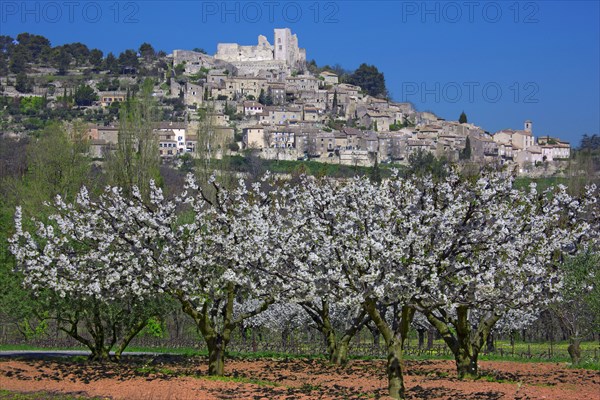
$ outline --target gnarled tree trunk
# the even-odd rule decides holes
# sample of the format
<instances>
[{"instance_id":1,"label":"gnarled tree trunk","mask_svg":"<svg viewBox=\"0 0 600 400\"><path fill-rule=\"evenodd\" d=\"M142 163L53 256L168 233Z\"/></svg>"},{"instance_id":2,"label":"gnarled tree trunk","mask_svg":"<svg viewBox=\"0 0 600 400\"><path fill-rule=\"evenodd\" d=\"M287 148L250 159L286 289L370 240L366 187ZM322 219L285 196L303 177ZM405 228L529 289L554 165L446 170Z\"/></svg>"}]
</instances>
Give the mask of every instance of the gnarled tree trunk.
<instances>
[{"instance_id":1,"label":"gnarled tree trunk","mask_svg":"<svg viewBox=\"0 0 600 400\"><path fill-rule=\"evenodd\" d=\"M405 335L393 331L388 323L384 320L376 306L375 300L368 300L363 303L363 306L385 340L387 352L387 371L389 396L395 399L404 399L406 394L403 377L403 372L404 368L403 361L403 346ZM400 326L401 332L410 324L410 321L401 321Z\"/></svg>"},{"instance_id":2,"label":"gnarled tree trunk","mask_svg":"<svg viewBox=\"0 0 600 400\"><path fill-rule=\"evenodd\" d=\"M352 323L342 333L340 338L336 332L330 317L329 303L324 299L320 305L312 303L302 303L301 305L311 318L316 325L317 329L322 333L325 339L327 350L330 362L336 365L345 365L348 360L349 345L351 340L367 321L366 311L362 310L359 314L354 317Z\"/></svg>"},{"instance_id":3,"label":"gnarled tree trunk","mask_svg":"<svg viewBox=\"0 0 600 400\"><path fill-rule=\"evenodd\" d=\"M193 319L198 329L205 341L208 348L209 356L208 375L222 376L224 372L225 359L227 347L230 341L232 331L243 323L243 321L263 311L273 302L272 299L263 302L260 307L250 312L240 315L234 319L233 308L236 291L235 284L229 283L225 289L227 295L218 302L204 302L200 311L195 307L193 303L180 292L174 294L181 304L183 311ZM222 320L218 323L212 318L219 315Z\"/></svg>"},{"instance_id":4,"label":"gnarled tree trunk","mask_svg":"<svg viewBox=\"0 0 600 400\"><path fill-rule=\"evenodd\" d=\"M225 355L227 345L229 341L228 339L225 339L224 335L216 334L212 336L205 339L207 344L209 355L208 375L215 376L220 376L224 375Z\"/></svg>"},{"instance_id":5,"label":"gnarled tree trunk","mask_svg":"<svg viewBox=\"0 0 600 400\"><path fill-rule=\"evenodd\" d=\"M581 353L580 344L581 340L582 339L575 337L571 339L571 342L568 347L568 352L571 358L572 364L578 364L581 360Z\"/></svg>"},{"instance_id":6,"label":"gnarled tree trunk","mask_svg":"<svg viewBox=\"0 0 600 400\"><path fill-rule=\"evenodd\" d=\"M456 318L451 318L446 316L445 312L440 311L441 316L436 316L431 309L422 311L429 321L438 331L453 353L457 370L458 377L461 379L478 377L478 356L482 348L485 344L491 330L501 315L493 314L480 321L476 330L472 331L470 322L468 318L469 310L468 306L458 306L456 313ZM451 324L454 328L454 332L450 328Z\"/></svg>"}]
</instances>

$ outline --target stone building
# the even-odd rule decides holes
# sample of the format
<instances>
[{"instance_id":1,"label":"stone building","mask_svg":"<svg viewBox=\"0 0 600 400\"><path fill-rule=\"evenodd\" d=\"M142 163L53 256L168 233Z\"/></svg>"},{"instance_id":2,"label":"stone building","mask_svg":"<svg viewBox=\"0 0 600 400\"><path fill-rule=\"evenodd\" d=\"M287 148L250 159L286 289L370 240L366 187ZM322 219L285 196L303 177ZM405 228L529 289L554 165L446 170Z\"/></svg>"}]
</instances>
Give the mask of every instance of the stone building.
<instances>
[{"instance_id":1,"label":"stone building","mask_svg":"<svg viewBox=\"0 0 600 400\"><path fill-rule=\"evenodd\" d=\"M290 106L286 107L278 106L266 106L261 114L257 114L260 118L260 124L270 125L290 123L296 123L302 119L303 115L302 109L297 106Z\"/></svg>"},{"instance_id":2,"label":"stone building","mask_svg":"<svg viewBox=\"0 0 600 400\"><path fill-rule=\"evenodd\" d=\"M108 92L100 92L99 97L101 106L105 107L109 107L112 103L116 102L120 103L125 101L127 96L126 92L122 91L110 91Z\"/></svg>"},{"instance_id":3,"label":"stone building","mask_svg":"<svg viewBox=\"0 0 600 400\"><path fill-rule=\"evenodd\" d=\"M276 125L270 126L265 128L264 132L266 141L268 142L268 147L275 148L295 148L295 138L298 128L289 126L284 124L282 125Z\"/></svg>"},{"instance_id":4,"label":"stone building","mask_svg":"<svg viewBox=\"0 0 600 400\"><path fill-rule=\"evenodd\" d=\"M339 83L338 78L336 74L329 71L324 71L319 74L319 76L322 80L323 83L327 85L335 85Z\"/></svg>"},{"instance_id":5,"label":"stone building","mask_svg":"<svg viewBox=\"0 0 600 400\"><path fill-rule=\"evenodd\" d=\"M243 104L243 114L246 115L253 115L260 114L264 111L264 106L261 104L255 101L244 101Z\"/></svg>"},{"instance_id":6,"label":"stone building","mask_svg":"<svg viewBox=\"0 0 600 400\"><path fill-rule=\"evenodd\" d=\"M271 96L274 105L282 105L286 103L285 84L280 82L273 82L268 84L267 94Z\"/></svg>"},{"instance_id":7,"label":"stone building","mask_svg":"<svg viewBox=\"0 0 600 400\"><path fill-rule=\"evenodd\" d=\"M286 92L291 93L301 92L306 91L313 93L317 91L319 87L317 78L309 75L299 75L287 77L285 81L286 87Z\"/></svg>"},{"instance_id":8,"label":"stone building","mask_svg":"<svg viewBox=\"0 0 600 400\"><path fill-rule=\"evenodd\" d=\"M159 137L159 154L162 156L169 156L180 153L184 153L186 150L186 123L168 122L159 122L152 131Z\"/></svg>"},{"instance_id":9,"label":"stone building","mask_svg":"<svg viewBox=\"0 0 600 400\"><path fill-rule=\"evenodd\" d=\"M264 130L264 126L260 125L254 125L243 129L243 142L246 148L250 148L261 149L268 146L265 140Z\"/></svg>"},{"instance_id":10,"label":"stone building","mask_svg":"<svg viewBox=\"0 0 600 400\"><path fill-rule=\"evenodd\" d=\"M493 139L498 143L504 144L511 145L517 150L524 150L531 146L535 144L534 138L531 131L524 130L520 130L504 129L494 134Z\"/></svg>"},{"instance_id":11,"label":"stone building","mask_svg":"<svg viewBox=\"0 0 600 400\"><path fill-rule=\"evenodd\" d=\"M171 158L180 153L181 152L178 148L178 142L175 133L171 130L165 130L163 131L158 131L157 134L158 138L159 154L161 158Z\"/></svg>"},{"instance_id":12,"label":"stone building","mask_svg":"<svg viewBox=\"0 0 600 400\"><path fill-rule=\"evenodd\" d=\"M112 126L90 125L88 132L88 137L90 140L90 144L89 153L92 158L104 158L108 153L116 148L118 141L118 126Z\"/></svg>"},{"instance_id":13,"label":"stone building","mask_svg":"<svg viewBox=\"0 0 600 400\"><path fill-rule=\"evenodd\" d=\"M542 149L544 161L552 161L556 159L566 159L570 158L570 144L557 138L552 137L548 136L543 136L538 138L538 143Z\"/></svg>"},{"instance_id":14,"label":"stone building","mask_svg":"<svg viewBox=\"0 0 600 400\"><path fill-rule=\"evenodd\" d=\"M469 134L469 139L471 150L471 156L472 160L481 162L488 161L492 161L496 160L500 156L498 143L495 142L489 135L485 134Z\"/></svg>"},{"instance_id":15,"label":"stone building","mask_svg":"<svg viewBox=\"0 0 600 400\"><path fill-rule=\"evenodd\" d=\"M374 129L378 131L388 131L390 126L399 122L395 112L381 111L381 110L369 108L363 113L357 112L361 125L366 127L370 129Z\"/></svg>"},{"instance_id":16,"label":"stone building","mask_svg":"<svg viewBox=\"0 0 600 400\"><path fill-rule=\"evenodd\" d=\"M195 84L188 82L185 84L184 97L184 103L187 105L203 105L204 89L202 85Z\"/></svg>"}]
</instances>

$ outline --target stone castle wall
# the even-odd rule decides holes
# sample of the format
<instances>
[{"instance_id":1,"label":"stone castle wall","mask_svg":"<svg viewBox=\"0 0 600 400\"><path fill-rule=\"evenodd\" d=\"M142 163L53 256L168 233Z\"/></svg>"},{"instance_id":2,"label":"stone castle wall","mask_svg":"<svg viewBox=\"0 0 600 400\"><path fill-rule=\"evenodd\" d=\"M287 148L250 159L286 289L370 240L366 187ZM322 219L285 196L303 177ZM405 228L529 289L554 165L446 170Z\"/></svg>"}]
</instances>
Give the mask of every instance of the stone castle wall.
<instances>
[{"instance_id":1,"label":"stone castle wall","mask_svg":"<svg viewBox=\"0 0 600 400\"><path fill-rule=\"evenodd\" d=\"M283 70L299 70L304 67L306 59L306 50L298 48L298 40L297 35L293 35L288 27L284 29L274 29L274 36L275 43L271 45L265 36L261 35L258 38L258 44L254 46L243 46L236 43L220 43L217 48L217 52L214 56L214 59L224 61L231 64L237 68L239 74L256 74L262 70L274 69Z\"/></svg>"},{"instance_id":2,"label":"stone castle wall","mask_svg":"<svg viewBox=\"0 0 600 400\"><path fill-rule=\"evenodd\" d=\"M285 61L275 60L267 60L265 61L245 61L231 62L230 64L236 68L238 75L257 75L261 71L274 70L284 70L288 69Z\"/></svg>"},{"instance_id":3,"label":"stone castle wall","mask_svg":"<svg viewBox=\"0 0 600 400\"><path fill-rule=\"evenodd\" d=\"M258 38L258 44L255 46L244 46L234 43L218 43L217 52L214 57L221 60L229 62L244 62L249 61L253 62L258 61L266 61L273 60L273 48L265 36L261 35Z\"/></svg>"}]
</instances>

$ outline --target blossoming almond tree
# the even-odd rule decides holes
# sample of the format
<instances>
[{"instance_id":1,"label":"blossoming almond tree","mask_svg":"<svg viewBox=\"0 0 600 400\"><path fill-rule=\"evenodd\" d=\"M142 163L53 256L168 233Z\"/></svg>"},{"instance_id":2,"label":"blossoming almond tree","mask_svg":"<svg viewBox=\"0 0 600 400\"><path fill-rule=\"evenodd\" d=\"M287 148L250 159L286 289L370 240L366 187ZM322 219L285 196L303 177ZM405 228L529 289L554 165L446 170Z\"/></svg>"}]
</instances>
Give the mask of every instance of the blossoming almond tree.
<instances>
[{"instance_id":1,"label":"blossoming almond tree","mask_svg":"<svg viewBox=\"0 0 600 400\"><path fill-rule=\"evenodd\" d=\"M256 183L248 190L242 181L234 190L228 190L211 181L214 196L201 189L189 176L186 191L170 201L165 200L159 188L151 188L149 206L138 197L131 201L115 194L110 200L110 204L104 206L103 214L116 234L130 245L129 251L140 258L140 270L131 270L131 274L137 277L136 286L159 293L168 293L181 303L183 311L191 317L207 345L209 353L208 374L223 375L226 350L233 331L247 319L263 311L277 299L280 285L273 282L276 278L268 273L270 266L278 260L282 239L279 227L284 223L279 209L284 195L275 195L276 190L263 190L260 183ZM255 301L256 307L238 313L234 312L234 305L249 299Z\"/></svg>"},{"instance_id":2,"label":"blossoming almond tree","mask_svg":"<svg viewBox=\"0 0 600 400\"><path fill-rule=\"evenodd\" d=\"M362 307L354 305L346 306L340 305L333 300L323 297L304 301L300 303L305 312L308 314L316 329L318 329L325 339L327 349L327 353L330 363L338 365L345 365L348 361L350 342L361 329L369 320L367 313Z\"/></svg>"},{"instance_id":3,"label":"blossoming almond tree","mask_svg":"<svg viewBox=\"0 0 600 400\"><path fill-rule=\"evenodd\" d=\"M297 303L280 301L272 304L264 311L244 321L243 329L252 329L252 344L253 348L257 348L256 338L257 334L262 340L264 331L269 332L269 336L272 340L276 334L280 334L281 339L280 346L274 339L268 343L267 349L280 349L285 352L288 347L293 341L292 333L300 329L306 329L311 322L305 311ZM248 300L242 304L237 304L234 308L234 314L238 314L256 308L258 301ZM246 337L246 332L242 332L244 340Z\"/></svg>"},{"instance_id":4,"label":"blossoming almond tree","mask_svg":"<svg viewBox=\"0 0 600 400\"><path fill-rule=\"evenodd\" d=\"M393 280L388 272L396 262L406 256L408 247L403 242L406 238L392 233L402 224L407 224L410 216L409 208L395 206L386 192L386 182L381 186L371 183L367 178L357 178L347 181L319 180L308 177L301 184L301 199L296 204L299 208L295 213L308 222L297 229L302 234L306 245L305 256L296 259L294 270L299 279L295 282L308 281L313 289L311 301L321 298L335 300L337 304L350 309L359 306L374 321L384 338L388 353L387 373L390 395L395 398L404 397L404 388L402 366L402 338L406 336L412 312L407 308L401 307L400 323L394 326L381 315L381 305L401 304L412 297L416 286L409 271L399 265Z\"/></svg>"},{"instance_id":5,"label":"blossoming almond tree","mask_svg":"<svg viewBox=\"0 0 600 400\"><path fill-rule=\"evenodd\" d=\"M580 203L570 198L562 187L554 193L523 192L512 189L512 181L501 174L490 174L473 182L451 174L439 182L432 179L393 179L376 186L363 178L344 182L306 180L302 186L306 197L299 203L311 224L306 224L307 237L312 235L314 246L307 249L313 262L306 269L312 272L313 282L328 281L328 291L345 305L360 302L381 333L388 348L388 373L390 396L397 398L405 396L402 375L402 339L417 308L439 331L455 355L459 376L476 375L478 354L490 330L502 315L513 309L526 310L540 305L560 287L561 277L556 268L561 252L574 243L586 228L585 224L576 224ZM380 311L382 305L395 305L400 315L387 319Z\"/></svg>"},{"instance_id":6,"label":"blossoming almond tree","mask_svg":"<svg viewBox=\"0 0 600 400\"><path fill-rule=\"evenodd\" d=\"M118 359L131 340L146 326L151 318L162 314L166 305L162 300L144 297L145 293L136 288L129 271L139 263L137 256L127 250L128 246L113 233L111 228L98 212L97 204L90 200L84 187L80 192L76 204L65 204L59 196L53 204L53 212L48 223L37 222L38 230L33 233L24 230L20 207L15 214L16 234L10 239L10 248L17 261L17 269L23 273L25 285L51 309L60 329L90 349L92 359L104 361L110 359L110 351L116 346L114 357Z\"/></svg>"},{"instance_id":7,"label":"blossoming almond tree","mask_svg":"<svg viewBox=\"0 0 600 400\"><path fill-rule=\"evenodd\" d=\"M322 334L326 344L329 361L341 366L347 362L350 341L369 319L359 303L341 304L333 289L331 275L334 270L335 254L323 249L331 249L333 229L336 222L331 220L327 206L329 200L334 199L334 185L319 187L321 191L314 190L315 182L311 178L303 177L299 186L292 188L296 193L287 204L285 213L294 217L288 221L286 240L296 244L292 246L283 246L280 261L274 270L289 283L285 287L286 298L299 304L310 318L317 330Z\"/></svg>"},{"instance_id":8,"label":"blossoming almond tree","mask_svg":"<svg viewBox=\"0 0 600 400\"><path fill-rule=\"evenodd\" d=\"M594 195L589 197L588 209L586 213L585 219L591 226L583 242L585 248L576 255L565 260L561 265L561 269L564 274L564 281L561 298L551 305L550 309L560 322L562 330L568 335L570 342L568 349L573 364L579 363L581 359L581 352L580 345L581 339L587 335L600 332L600 259L598 238L600 238L600 206L597 189L593 186L588 188L588 192L595 191Z\"/></svg>"},{"instance_id":9,"label":"blossoming almond tree","mask_svg":"<svg viewBox=\"0 0 600 400\"><path fill-rule=\"evenodd\" d=\"M518 310L525 315L558 295L562 282L562 276L558 268L564 250L575 244L587 228L587 224L578 222L577 216L581 211L582 202L570 198L563 186L538 195L534 187L526 192L513 189L511 180L498 173L480 178L477 182L460 180L433 185L430 192L431 202L435 217L431 220L433 229L422 238L428 245L414 262L423 271L419 278L421 291L413 299L412 305L424 314L441 335L454 354L459 377L478 376L477 362L479 353L492 329L499 319L511 310Z\"/></svg>"},{"instance_id":10,"label":"blossoming almond tree","mask_svg":"<svg viewBox=\"0 0 600 400\"><path fill-rule=\"evenodd\" d=\"M245 320L265 311L267 307L279 299L283 286L281 277L271 274L272 267L280 262L283 247L295 249L295 244L289 239L285 211L287 197L294 192L268 188L269 174L261 182L254 183L249 191L241 180L236 189L229 191L213 183L216 195L212 201L200 188L196 196L188 196L185 201L193 208L196 219L186 230L193 233L194 245L202 247L194 251L196 255L192 260L180 264L185 277L190 277L196 282L184 290L180 288L174 292L188 314L193 318L206 341L209 349L209 374L222 375L225 351L233 330L241 325ZM252 300L257 306L234 314L234 303ZM202 262L197 261L198 256L205 258ZM191 183L190 189L196 189Z\"/></svg>"}]
</instances>

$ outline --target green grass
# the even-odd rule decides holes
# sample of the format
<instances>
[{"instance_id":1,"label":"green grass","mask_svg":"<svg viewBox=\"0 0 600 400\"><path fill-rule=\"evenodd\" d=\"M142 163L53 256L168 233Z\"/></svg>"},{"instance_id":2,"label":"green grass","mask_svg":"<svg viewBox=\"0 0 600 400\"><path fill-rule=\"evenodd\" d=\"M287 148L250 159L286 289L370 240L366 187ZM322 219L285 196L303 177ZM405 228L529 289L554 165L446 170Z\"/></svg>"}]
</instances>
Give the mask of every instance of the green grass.
<instances>
[{"instance_id":1,"label":"green grass","mask_svg":"<svg viewBox=\"0 0 600 400\"><path fill-rule=\"evenodd\" d=\"M532 354L535 358L544 353L547 355L544 358L548 359L547 354L552 351L553 357L548 360L553 361L569 361L570 359L568 352L569 341L554 342L552 345L552 349L549 342L535 342L531 343L519 342L515 342L514 347L514 351L509 341L496 341L496 355L499 355L501 349L506 356L507 354L509 359L514 357L510 355L519 356L523 354ZM584 354L594 354L594 350L599 351L600 347L597 341L584 341L586 342L581 342L580 347Z\"/></svg>"},{"instance_id":2,"label":"green grass","mask_svg":"<svg viewBox=\"0 0 600 400\"><path fill-rule=\"evenodd\" d=\"M126 349L126 352L143 352L165 354L173 354L195 356L204 356L208 355L207 350L196 349L192 348L163 348L153 347L131 346ZM36 346L25 344L0 344L0 351L41 351L48 350L52 351L69 350L75 350L88 351L89 349L83 346L71 346L67 347L61 346Z\"/></svg>"},{"instance_id":3,"label":"green grass","mask_svg":"<svg viewBox=\"0 0 600 400\"><path fill-rule=\"evenodd\" d=\"M570 368L577 369L584 369L600 371L600 360L594 360L589 359L581 361L579 364L573 365L569 365Z\"/></svg>"},{"instance_id":4,"label":"green grass","mask_svg":"<svg viewBox=\"0 0 600 400\"><path fill-rule=\"evenodd\" d=\"M232 358L239 359L259 359L263 358L272 359L320 359L325 360L327 357L323 354L314 354L290 353L271 351L260 351L248 353L244 352L239 352L231 351L233 352L228 352L228 356Z\"/></svg>"},{"instance_id":5,"label":"green grass","mask_svg":"<svg viewBox=\"0 0 600 400\"><path fill-rule=\"evenodd\" d=\"M305 392L320 391L321 389L321 385L318 384L316 385L305 383L300 387L301 392L302 391Z\"/></svg>"},{"instance_id":6,"label":"green grass","mask_svg":"<svg viewBox=\"0 0 600 400\"><path fill-rule=\"evenodd\" d=\"M352 177L356 175L369 175L372 168L368 167L354 166L324 163L313 161L269 160L261 160L263 168L273 173L279 173L292 174L298 172L303 172L309 175L319 175L335 177ZM229 159L231 169L241 172L247 172L249 169L248 162L243 156L231 156ZM389 170L381 166L383 176L389 175Z\"/></svg>"},{"instance_id":7,"label":"green grass","mask_svg":"<svg viewBox=\"0 0 600 400\"><path fill-rule=\"evenodd\" d=\"M536 182L536 189L540 192L552 186L556 186L560 184L567 186L569 185L569 178L559 177L548 177L538 178L520 177L515 179L514 186L518 189L527 189L532 182Z\"/></svg>"},{"instance_id":8,"label":"green grass","mask_svg":"<svg viewBox=\"0 0 600 400\"><path fill-rule=\"evenodd\" d=\"M513 348L508 341L496 341L496 353L480 354L479 360L484 361L542 362L548 362L571 363L567 350L569 343L565 341L554 343L552 347L552 357L547 357L550 347L549 343L534 343L516 342ZM307 348L307 352L291 353L272 351L244 352L229 351L227 355L228 359L302 359L327 360L327 356L323 354L311 354ZM207 357L208 353L206 349L190 348L143 347L138 346L127 348L126 352L142 352L158 354L170 354L191 357ZM581 342L581 347L583 354L583 361L579 364L572 367L596 370L600 370L600 360L594 358L594 354L600 354L598 345L596 341ZM444 354L438 354L434 350L433 354L426 353L415 355L408 352L404 354L404 359L409 361L414 360L453 360L452 354L448 351ZM52 348L28 345L0 345L0 351L21 350L87 350L82 347ZM360 355L350 355L349 359L360 360L373 360L384 359L386 356ZM443 346L442 340L435 340L434 346ZM410 339L412 349L416 344L416 340ZM74 356L73 359L81 360L83 356ZM501 348L504 355L499 354Z\"/></svg>"},{"instance_id":9,"label":"green grass","mask_svg":"<svg viewBox=\"0 0 600 400\"><path fill-rule=\"evenodd\" d=\"M241 383L245 383L254 384L260 386L271 386L276 387L281 385L275 382L268 381L256 379L242 377L222 376L203 376L198 378L200 379L212 381L230 382Z\"/></svg>"},{"instance_id":10,"label":"green grass","mask_svg":"<svg viewBox=\"0 0 600 400\"><path fill-rule=\"evenodd\" d=\"M25 351L29 350L33 351L42 350L89 350L83 346L72 346L68 347L54 346L35 346L27 344L0 344L0 351Z\"/></svg>"},{"instance_id":11,"label":"green grass","mask_svg":"<svg viewBox=\"0 0 600 400\"><path fill-rule=\"evenodd\" d=\"M48 392L42 392L22 393L16 392L0 389L0 400L80 400L84 399L89 400L100 400L106 398L98 397L92 397L94 398L87 397L75 396L67 394L63 394Z\"/></svg>"},{"instance_id":12,"label":"green grass","mask_svg":"<svg viewBox=\"0 0 600 400\"><path fill-rule=\"evenodd\" d=\"M148 353L167 354L171 354L194 357L195 356L208 356L208 351L205 349L201 349L185 347L179 348L148 347L140 346L132 346L126 348L125 352L143 352Z\"/></svg>"},{"instance_id":13,"label":"green grass","mask_svg":"<svg viewBox=\"0 0 600 400\"><path fill-rule=\"evenodd\" d=\"M167 368L163 368L152 366L145 366L143 367L137 368L136 371L137 372L141 374L154 374L173 375L177 375L177 372L171 369Z\"/></svg>"},{"instance_id":14,"label":"green grass","mask_svg":"<svg viewBox=\"0 0 600 400\"><path fill-rule=\"evenodd\" d=\"M480 376L475 379L478 380L483 380L488 382L499 383L519 383L516 381L505 379L498 378L494 376L490 375L480 375Z\"/></svg>"},{"instance_id":15,"label":"green grass","mask_svg":"<svg viewBox=\"0 0 600 400\"><path fill-rule=\"evenodd\" d=\"M86 78L81 75L42 75L35 77L38 79L46 82L49 83L57 81L64 81L69 82L69 81L77 83L82 81ZM58 94L62 96L62 93Z\"/></svg>"}]
</instances>

